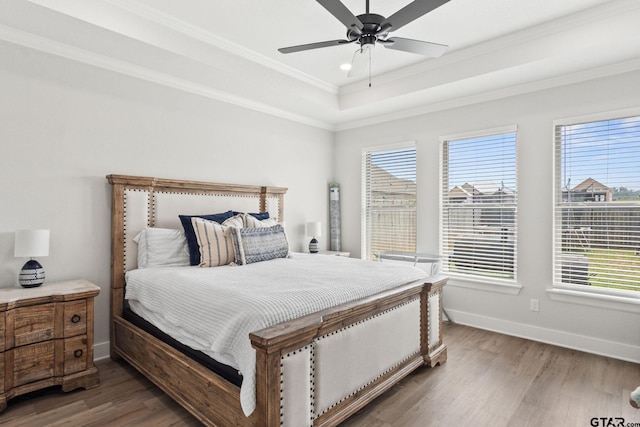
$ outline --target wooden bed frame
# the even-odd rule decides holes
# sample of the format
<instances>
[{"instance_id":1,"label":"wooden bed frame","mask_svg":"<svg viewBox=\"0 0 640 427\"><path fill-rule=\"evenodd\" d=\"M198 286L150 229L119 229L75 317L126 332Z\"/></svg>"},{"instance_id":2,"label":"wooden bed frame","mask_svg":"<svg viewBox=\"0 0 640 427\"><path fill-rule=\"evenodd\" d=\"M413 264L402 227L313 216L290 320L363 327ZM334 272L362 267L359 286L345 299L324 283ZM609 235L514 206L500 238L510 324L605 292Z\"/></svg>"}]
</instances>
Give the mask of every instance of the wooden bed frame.
<instances>
[{"instance_id":1,"label":"wooden bed frame","mask_svg":"<svg viewBox=\"0 0 640 427\"><path fill-rule=\"evenodd\" d=\"M207 426L260 426L301 425L300 420L307 418L306 424L316 426L336 426L421 365L433 366L446 360L446 348L441 337L442 307L442 289L447 279L439 276L424 283L411 283L367 298L328 309L251 333L249 338L256 352L256 410L248 417L244 416L240 403L240 388L124 319L123 310L126 271L135 267L135 252L130 242L132 236L146 226L181 228L176 214L203 214L239 209L234 206L239 205L248 211L247 203L255 203L252 211L268 212L282 221L284 217L284 196L287 188L222 184L118 175L110 175L106 178L112 186L112 215L111 358L123 358L163 390ZM318 390L319 370L314 363L329 363L322 360L317 361L334 335L346 334L347 340L355 333L376 337L379 330L392 331L391 336L397 335L394 328L404 328L405 320L399 320L408 309L419 319L411 320L417 340L415 352L380 372L373 378L321 408L314 407L330 389ZM377 352L384 353L389 343L384 342L360 355L345 354L343 360L374 360ZM213 202L204 209L202 200L210 198ZM323 366L323 372L328 372L334 370ZM176 211L176 197L181 207ZM174 212L160 214L161 209ZM198 201L189 206L192 199Z\"/></svg>"}]
</instances>

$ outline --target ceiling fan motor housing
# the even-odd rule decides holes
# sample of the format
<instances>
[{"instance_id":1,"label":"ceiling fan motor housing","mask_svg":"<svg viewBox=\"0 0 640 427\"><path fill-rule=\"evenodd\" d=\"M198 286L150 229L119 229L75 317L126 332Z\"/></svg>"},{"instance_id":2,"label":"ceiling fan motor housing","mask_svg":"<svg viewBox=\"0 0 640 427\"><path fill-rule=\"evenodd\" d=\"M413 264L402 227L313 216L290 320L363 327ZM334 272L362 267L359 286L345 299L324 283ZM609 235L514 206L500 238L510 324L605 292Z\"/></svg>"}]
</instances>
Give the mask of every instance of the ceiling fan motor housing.
<instances>
[{"instance_id":1,"label":"ceiling fan motor housing","mask_svg":"<svg viewBox=\"0 0 640 427\"><path fill-rule=\"evenodd\" d=\"M363 27L360 33L350 28L347 32L347 38L352 41L358 40L358 43L363 46L369 44L374 45L378 38L378 32L381 27L381 23L386 19L382 15L368 13L366 14L358 15L357 18L363 23Z\"/></svg>"}]
</instances>

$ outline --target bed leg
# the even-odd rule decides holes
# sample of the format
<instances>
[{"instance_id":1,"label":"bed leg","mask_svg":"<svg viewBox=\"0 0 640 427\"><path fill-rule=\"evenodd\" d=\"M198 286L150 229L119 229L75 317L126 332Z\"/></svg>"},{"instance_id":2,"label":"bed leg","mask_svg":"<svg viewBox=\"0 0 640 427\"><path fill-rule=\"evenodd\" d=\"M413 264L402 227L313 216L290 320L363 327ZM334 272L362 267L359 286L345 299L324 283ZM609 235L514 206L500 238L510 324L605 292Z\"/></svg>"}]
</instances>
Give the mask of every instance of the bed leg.
<instances>
[{"instance_id":1,"label":"bed leg","mask_svg":"<svg viewBox=\"0 0 640 427\"><path fill-rule=\"evenodd\" d=\"M442 333L443 311L442 303L443 287L446 283L448 279L444 278L430 283L426 283L421 296L421 316L422 320L421 329L421 350L425 364L431 367L447 362L447 349L443 342Z\"/></svg>"},{"instance_id":2,"label":"bed leg","mask_svg":"<svg viewBox=\"0 0 640 427\"><path fill-rule=\"evenodd\" d=\"M269 427L280 427L280 378L281 371L280 360L280 354L277 352L268 353L265 349L254 347L256 350L256 410L258 426Z\"/></svg>"}]
</instances>

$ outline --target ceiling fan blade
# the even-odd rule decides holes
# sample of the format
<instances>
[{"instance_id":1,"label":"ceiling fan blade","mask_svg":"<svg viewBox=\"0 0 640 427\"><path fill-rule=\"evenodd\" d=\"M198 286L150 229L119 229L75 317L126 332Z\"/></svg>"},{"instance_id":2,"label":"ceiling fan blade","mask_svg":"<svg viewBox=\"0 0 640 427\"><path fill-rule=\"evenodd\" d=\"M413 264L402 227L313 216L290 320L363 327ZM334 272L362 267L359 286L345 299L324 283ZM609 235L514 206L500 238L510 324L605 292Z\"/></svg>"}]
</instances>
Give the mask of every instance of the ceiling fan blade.
<instances>
[{"instance_id":1,"label":"ceiling fan blade","mask_svg":"<svg viewBox=\"0 0 640 427\"><path fill-rule=\"evenodd\" d=\"M339 0L317 0L320 5L321 5L342 23L348 30L354 30L357 34L361 34L364 26L362 22Z\"/></svg>"},{"instance_id":2,"label":"ceiling fan blade","mask_svg":"<svg viewBox=\"0 0 640 427\"><path fill-rule=\"evenodd\" d=\"M321 48L334 46L352 43L356 40L330 40L332 41L327 41L307 44L288 47L278 49L279 52L285 54L303 51Z\"/></svg>"},{"instance_id":3,"label":"ceiling fan blade","mask_svg":"<svg viewBox=\"0 0 640 427\"><path fill-rule=\"evenodd\" d=\"M444 54L449 46L440 44L405 38L398 37L394 37L386 40L379 40L386 48L408 52L422 55L430 57L438 57Z\"/></svg>"},{"instance_id":4,"label":"ceiling fan blade","mask_svg":"<svg viewBox=\"0 0 640 427\"><path fill-rule=\"evenodd\" d=\"M444 4L450 0L415 0L386 19L381 23L381 27L387 24L391 24L391 31L395 31L407 24Z\"/></svg>"},{"instance_id":5,"label":"ceiling fan blade","mask_svg":"<svg viewBox=\"0 0 640 427\"><path fill-rule=\"evenodd\" d=\"M369 70L370 64L371 51L374 46L370 44L366 44L357 50L355 52L352 60L351 67L347 75L349 78L358 77L366 75L368 70Z\"/></svg>"}]
</instances>

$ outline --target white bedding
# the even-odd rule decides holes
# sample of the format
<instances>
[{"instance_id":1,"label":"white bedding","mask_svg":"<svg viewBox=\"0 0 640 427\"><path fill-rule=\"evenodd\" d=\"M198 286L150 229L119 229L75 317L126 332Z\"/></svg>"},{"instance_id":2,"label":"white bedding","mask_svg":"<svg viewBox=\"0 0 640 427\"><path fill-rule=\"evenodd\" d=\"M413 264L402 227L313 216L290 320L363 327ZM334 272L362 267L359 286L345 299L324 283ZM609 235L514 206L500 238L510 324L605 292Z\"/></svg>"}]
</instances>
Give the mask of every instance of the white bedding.
<instances>
[{"instance_id":1,"label":"white bedding","mask_svg":"<svg viewBox=\"0 0 640 427\"><path fill-rule=\"evenodd\" d=\"M212 268L188 267L167 267L133 270L126 273L126 296L133 311L179 341L194 349L199 350L221 362L239 369L243 376L241 391L241 406L248 417L255 408L255 352L247 335L251 332L346 302L365 297L387 289L426 278L426 272L410 266L366 261L342 257L296 253L289 257L240 266L225 266Z\"/></svg>"}]
</instances>

